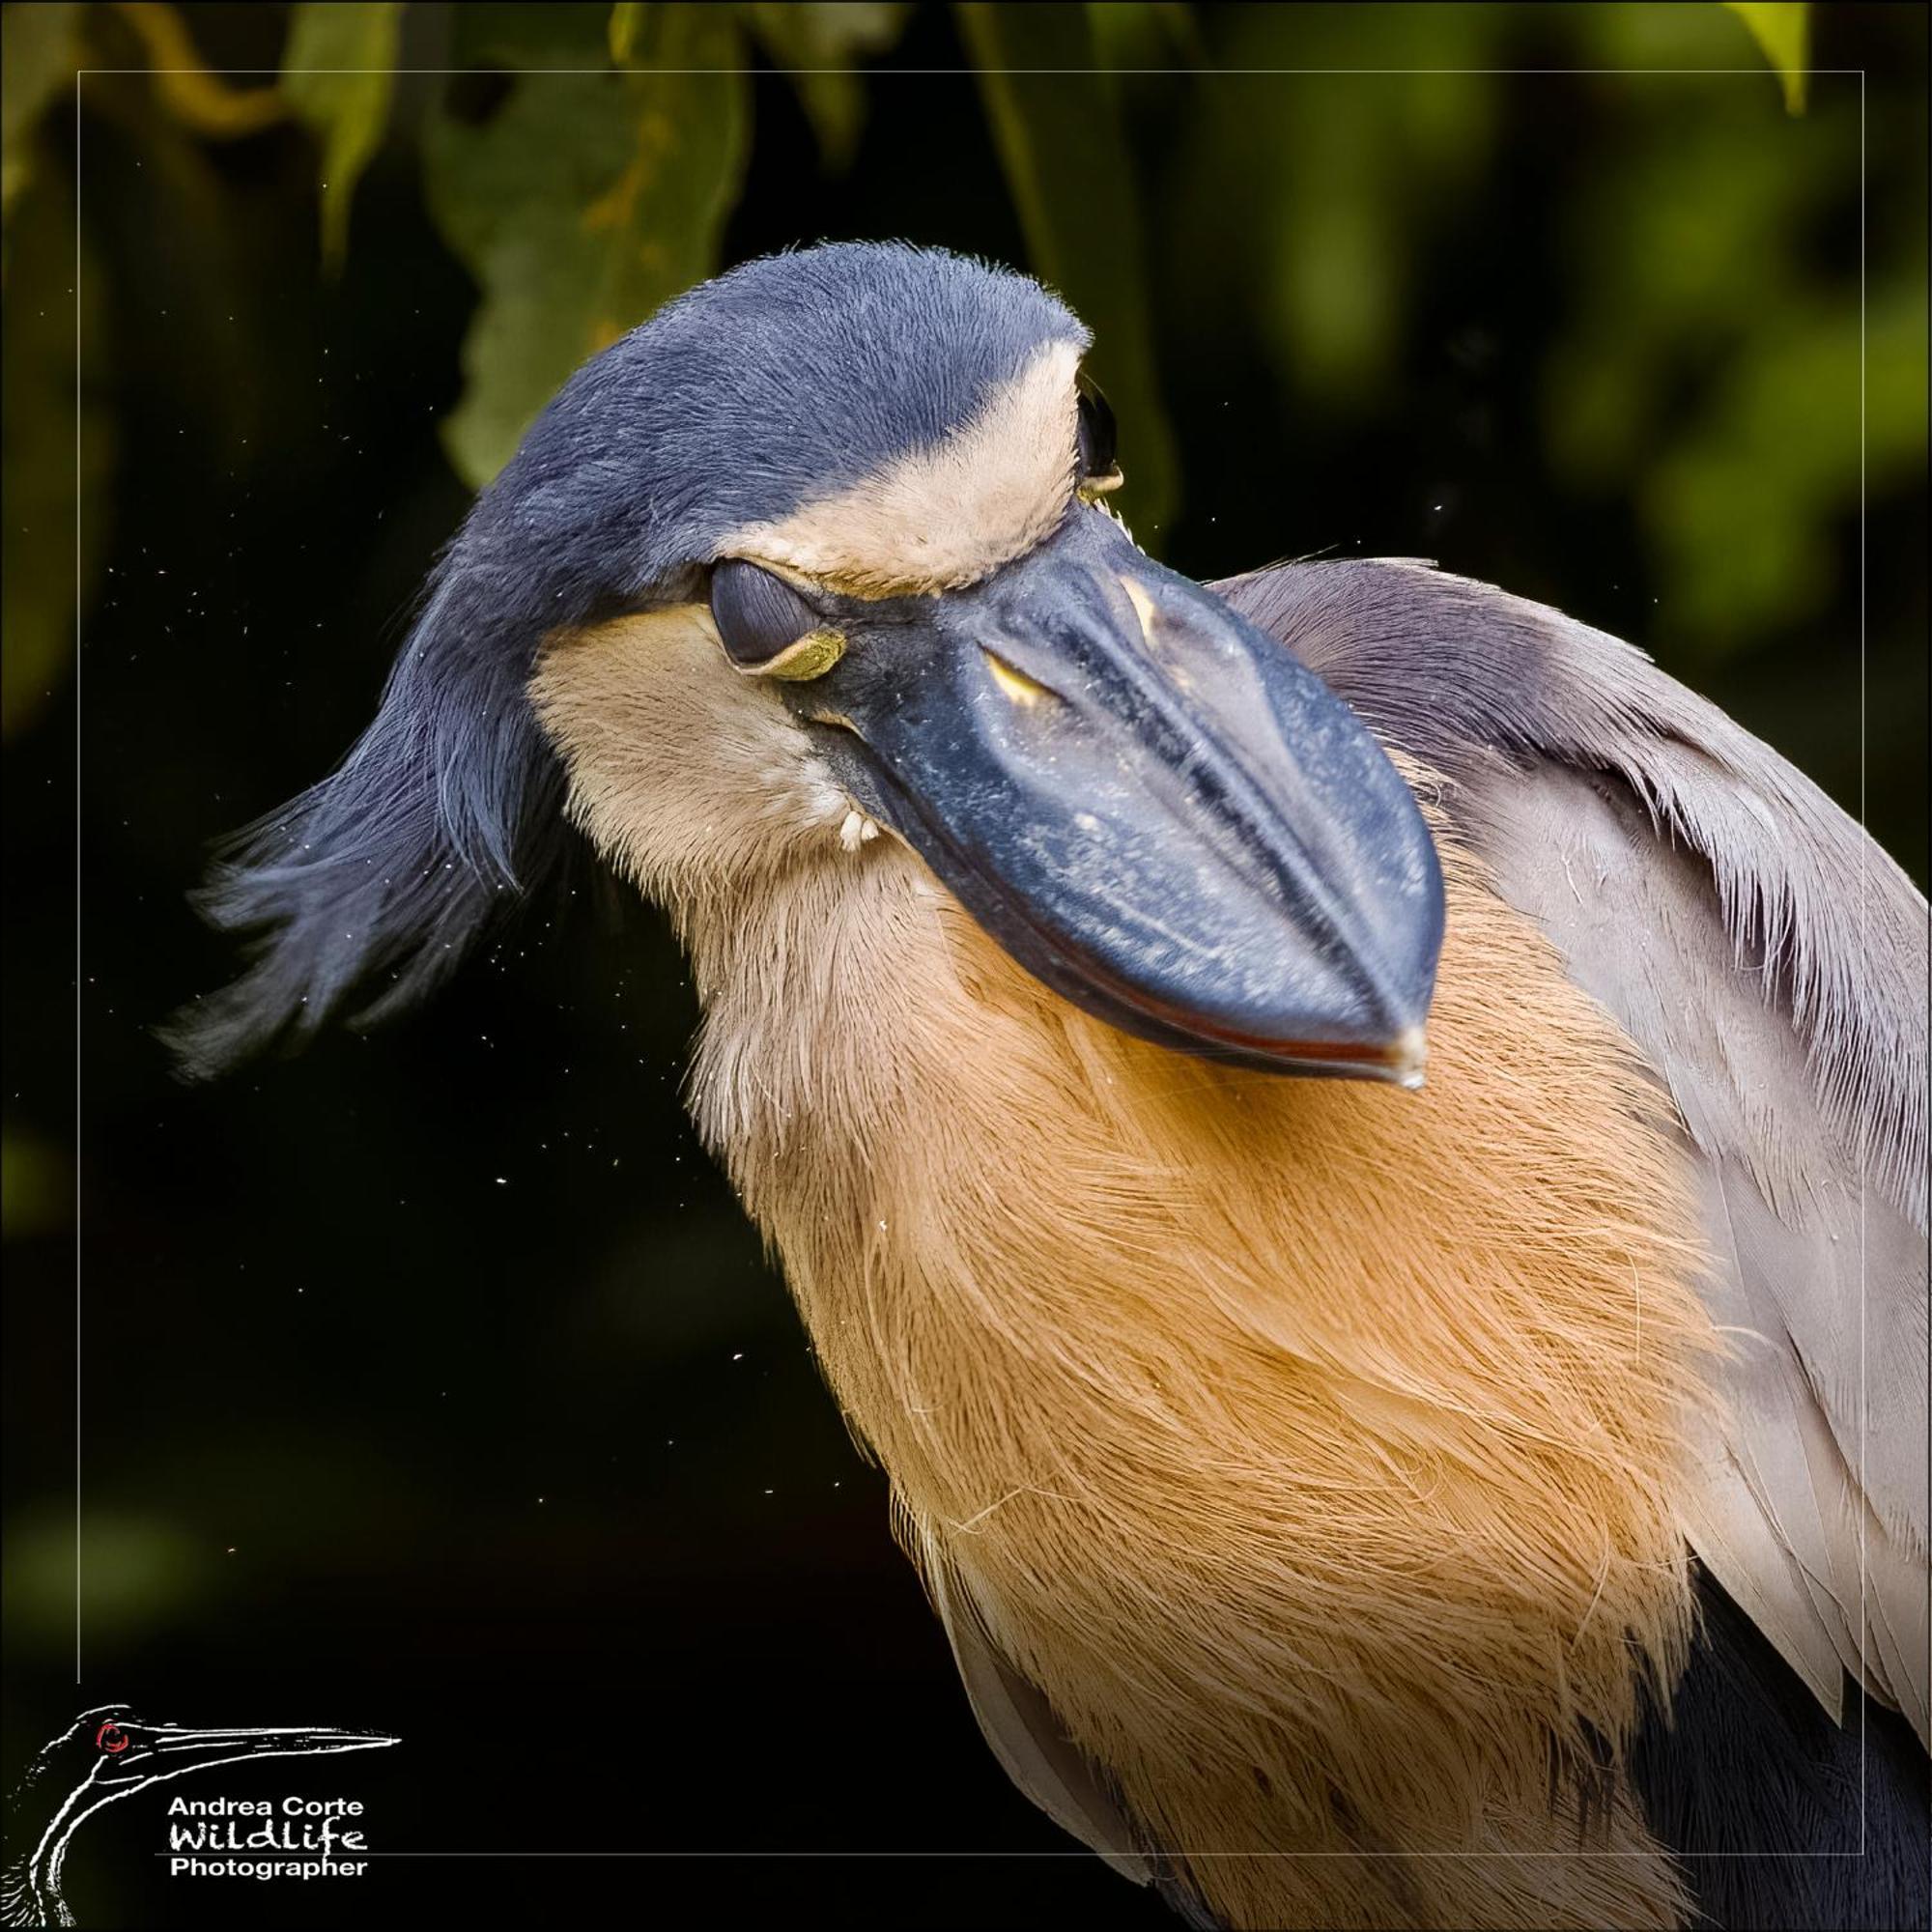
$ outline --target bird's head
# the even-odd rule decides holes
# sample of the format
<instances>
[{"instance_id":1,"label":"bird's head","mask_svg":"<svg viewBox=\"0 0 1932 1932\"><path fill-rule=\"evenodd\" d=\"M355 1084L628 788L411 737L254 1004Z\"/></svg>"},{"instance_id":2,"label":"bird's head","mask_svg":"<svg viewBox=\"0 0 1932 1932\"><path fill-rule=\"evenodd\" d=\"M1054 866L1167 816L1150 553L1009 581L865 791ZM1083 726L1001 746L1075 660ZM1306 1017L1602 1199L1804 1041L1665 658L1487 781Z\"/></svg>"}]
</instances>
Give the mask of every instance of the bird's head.
<instances>
[{"instance_id":1,"label":"bird's head","mask_svg":"<svg viewBox=\"0 0 1932 1932\"><path fill-rule=\"evenodd\" d=\"M42 1749L7 1800L7 1840L11 1862L0 1889L6 1923L72 1924L75 1919L61 1896L61 1877L70 1842L78 1827L100 1808L162 1781L257 1758L337 1753L390 1746L398 1740L379 1732L317 1727L194 1728L144 1719L126 1704L108 1704L84 1713Z\"/></svg>"},{"instance_id":2,"label":"bird's head","mask_svg":"<svg viewBox=\"0 0 1932 1932\"><path fill-rule=\"evenodd\" d=\"M686 916L801 866L865 865L874 826L907 844L1009 953L1061 995L1128 1032L1192 1052L1290 1070L1413 1079L1442 926L1441 882L1429 834L1406 785L1355 717L1280 645L1200 586L1150 560L1108 506L1120 477L1112 414L1082 370L1086 329L1034 281L938 252L853 243L753 262L688 295L578 371L534 427L446 554L370 731L337 774L259 827L211 895L217 918L267 931L254 972L189 1019L189 1059L209 1065L360 997L376 1014L424 989L548 862L568 810L608 858Z\"/></svg>"},{"instance_id":3,"label":"bird's head","mask_svg":"<svg viewBox=\"0 0 1932 1932\"><path fill-rule=\"evenodd\" d=\"M126 1704L109 1704L83 1713L39 1753L23 1787L59 1799L86 1787L92 1804L140 1789L151 1782L260 1757L337 1753L384 1747L397 1742L392 1736L371 1731L310 1727L197 1728L145 1719Z\"/></svg>"}]
</instances>

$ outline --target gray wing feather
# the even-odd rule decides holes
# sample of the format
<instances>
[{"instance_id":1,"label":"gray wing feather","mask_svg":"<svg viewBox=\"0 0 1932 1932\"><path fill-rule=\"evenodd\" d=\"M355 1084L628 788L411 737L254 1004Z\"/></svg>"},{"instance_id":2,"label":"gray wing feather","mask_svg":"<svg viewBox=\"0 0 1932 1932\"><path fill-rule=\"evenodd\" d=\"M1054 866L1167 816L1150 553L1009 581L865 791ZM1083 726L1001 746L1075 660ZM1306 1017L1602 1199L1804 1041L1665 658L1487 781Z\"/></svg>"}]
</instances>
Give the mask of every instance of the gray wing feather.
<instances>
[{"instance_id":1,"label":"gray wing feather","mask_svg":"<svg viewBox=\"0 0 1932 1932\"><path fill-rule=\"evenodd\" d=\"M1089 1761L1065 1735L1044 1694L1009 1660L985 1617L972 1580L961 1566L948 1557L928 1528L907 1523L908 1539L952 1649L971 1707L993 1752L1018 1789L1065 1831L1094 1851L1119 1873L1154 1890L1192 1932L1223 1932L1220 1925L1164 1855L1151 1850Z\"/></svg>"},{"instance_id":2,"label":"gray wing feather","mask_svg":"<svg viewBox=\"0 0 1932 1932\"><path fill-rule=\"evenodd\" d=\"M1065 1737L1042 1692L1009 1661L989 1627L970 1582L926 1526L906 1519L901 1521L901 1536L921 1572L935 1609L948 1634L970 1704L987 1743L1014 1784L1058 1825L1097 1853L1122 1875L1145 1886L1161 1875L1122 1811L1077 1748Z\"/></svg>"},{"instance_id":3,"label":"gray wing feather","mask_svg":"<svg viewBox=\"0 0 1932 1932\"><path fill-rule=\"evenodd\" d=\"M1616 1017L1669 1089L1696 1157L1716 1271L1707 1291L1714 1318L1734 1341L1721 1411L1708 1416L1685 1510L1688 1534L1707 1565L1835 1715L1846 1668L1927 1731L1926 901L1851 818L1778 755L1628 645L1547 609L1412 562L1287 565L1215 587L1311 664L1384 738L1449 779L1448 810L1493 868L1500 891L1551 934L1578 982Z\"/></svg>"}]
</instances>

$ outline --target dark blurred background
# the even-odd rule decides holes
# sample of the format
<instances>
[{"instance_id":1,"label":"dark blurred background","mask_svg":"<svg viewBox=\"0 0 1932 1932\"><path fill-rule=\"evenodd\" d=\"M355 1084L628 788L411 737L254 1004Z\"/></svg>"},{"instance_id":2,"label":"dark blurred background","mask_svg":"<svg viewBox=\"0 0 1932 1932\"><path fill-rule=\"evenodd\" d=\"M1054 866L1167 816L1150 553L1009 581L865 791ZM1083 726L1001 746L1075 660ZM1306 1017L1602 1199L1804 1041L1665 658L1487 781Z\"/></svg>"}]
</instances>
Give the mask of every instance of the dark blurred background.
<instances>
[{"instance_id":1,"label":"dark blurred background","mask_svg":"<svg viewBox=\"0 0 1932 1932\"><path fill-rule=\"evenodd\" d=\"M308 1720L393 1729L399 1750L213 1775L200 1795L353 1794L384 1853L759 1853L759 1859L384 1858L349 1885L169 1884L157 1874L166 1786L85 1826L68 1892L86 1924L639 1909L680 1920L774 1914L904 1926L1159 1924L1162 1915L1033 1814L979 1742L938 1631L888 1533L884 1493L818 1385L785 1294L679 1109L695 1004L662 920L612 890L540 905L420 1019L196 1092L175 1084L152 1029L235 963L186 904L210 842L326 772L366 721L424 569L533 410L580 357L711 268L817 237L906 237L1029 266L1059 283L1098 330L1097 370L1122 413L1128 521L1170 563L1208 578L1293 554L1427 555L1632 638L1816 776L1924 880L1926 14L1920 6L1841 6L1807 9L1705 6L8 7L5 11L6 1780L79 1708L119 1698L185 1723ZM75 1335L79 1338L80 1682L75 1678Z\"/></svg>"}]
</instances>

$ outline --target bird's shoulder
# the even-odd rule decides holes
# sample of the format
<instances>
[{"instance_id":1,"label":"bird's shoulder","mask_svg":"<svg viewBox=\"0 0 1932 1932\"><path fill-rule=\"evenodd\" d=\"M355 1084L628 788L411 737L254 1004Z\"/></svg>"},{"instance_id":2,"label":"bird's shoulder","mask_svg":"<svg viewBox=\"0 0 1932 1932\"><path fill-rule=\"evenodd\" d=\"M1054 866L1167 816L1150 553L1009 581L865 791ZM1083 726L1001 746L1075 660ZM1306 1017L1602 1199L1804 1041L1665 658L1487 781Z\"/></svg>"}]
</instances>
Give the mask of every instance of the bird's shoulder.
<instances>
[{"instance_id":1,"label":"bird's shoulder","mask_svg":"<svg viewBox=\"0 0 1932 1932\"><path fill-rule=\"evenodd\" d=\"M1548 607L1408 559L1279 565L1212 586L1320 673L1389 745L1450 781L1447 810L1513 895L1520 890L1568 952L1576 941L1608 948L1628 927L1604 921L1605 909L1644 916L1647 940L1668 939L1664 959L1573 958L1573 967L1605 982L1591 988L1633 1030L1644 989L1742 1004L1761 1039L1788 1033L1803 1049L1804 1077L1840 1160L1856 1152L1861 1169L1917 1229L1926 1226L1927 904L1901 869L1855 821L1776 752L1628 644ZM1726 1090L1678 1094L1699 1146L1741 1155L1773 1200L1820 1183L1815 1147L1785 1146L1747 1090L1778 1099L1776 1069L1713 1065L1715 1045L1661 1037L1638 1044L1679 1048L1677 1071L1723 1078ZM1688 985L1658 984L1667 966L1693 975ZM1577 872L1584 851L1605 864L1601 876Z\"/></svg>"},{"instance_id":2,"label":"bird's shoulder","mask_svg":"<svg viewBox=\"0 0 1932 1932\"><path fill-rule=\"evenodd\" d=\"M1443 776L1449 823L1487 862L1500 893L1555 941L1574 979L1614 1016L1674 1099L1702 1193L1712 1317L1736 1342L1684 1507L1699 1555L1833 1713L1846 1668L1926 1728L1926 903L1901 870L1851 817L1777 753L1630 645L1537 603L1407 560L1279 565L1213 587L1319 672L1393 750Z\"/></svg>"}]
</instances>

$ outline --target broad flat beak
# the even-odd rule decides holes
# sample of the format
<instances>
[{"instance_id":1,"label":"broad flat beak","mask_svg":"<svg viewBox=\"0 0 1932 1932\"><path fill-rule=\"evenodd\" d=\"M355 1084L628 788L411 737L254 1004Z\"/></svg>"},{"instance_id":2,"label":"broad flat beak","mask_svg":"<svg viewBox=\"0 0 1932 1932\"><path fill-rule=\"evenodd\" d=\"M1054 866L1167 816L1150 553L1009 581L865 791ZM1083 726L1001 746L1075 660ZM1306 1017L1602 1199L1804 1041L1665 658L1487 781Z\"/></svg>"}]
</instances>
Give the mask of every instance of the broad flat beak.
<instances>
[{"instance_id":1,"label":"broad flat beak","mask_svg":"<svg viewBox=\"0 0 1932 1932\"><path fill-rule=\"evenodd\" d=\"M1285 648L1195 583L1151 562L1104 512L1081 508L1036 550L967 591L839 608L851 647L830 674L786 693L859 802L911 843L975 917L1029 971L1076 1005L1131 1034L1185 1051L1258 1067L1420 1084L1425 1023L1443 929L1442 878L1434 845L1409 788L1355 716Z\"/></svg>"}]
</instances>

